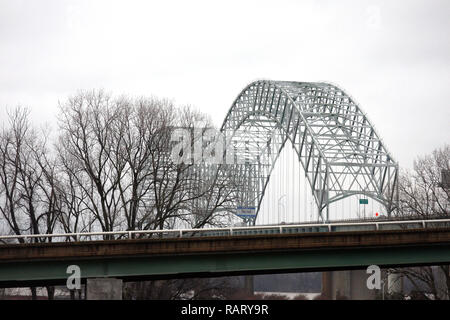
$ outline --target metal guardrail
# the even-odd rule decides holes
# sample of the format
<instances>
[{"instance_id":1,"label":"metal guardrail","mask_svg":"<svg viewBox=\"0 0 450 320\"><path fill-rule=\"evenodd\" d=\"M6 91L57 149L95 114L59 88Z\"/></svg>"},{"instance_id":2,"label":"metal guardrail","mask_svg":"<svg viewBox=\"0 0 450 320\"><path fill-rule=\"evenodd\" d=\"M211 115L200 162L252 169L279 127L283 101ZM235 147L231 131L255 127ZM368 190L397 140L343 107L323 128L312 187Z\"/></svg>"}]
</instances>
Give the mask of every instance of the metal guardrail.
<instances>
[{"instance_id":1,"label":"metal guardrail","mask_svg":"<svg viewBox=\"0 0 450 320\"><path fill-rule=\"evenodd\" d=\"M384 225L398 227L411 225L418 226L425 228L432 223L435 224L440 224L444 227L450 226L450 219L434 219L430 220L408 220L364 222L338 223L297 224L293 225L273 225L242 227L216 228L192 229L174 229L152 230L115 231L107 232L94 232L72 233L39 234L19 235L8 235L0 236L0 241L5 242L8 240L17 240L22 239L25 241L35 238L64 238L67 240L82 241L82 237L91 241L93 236L124 236L128 239L133 239L136 235L152 237L155 235L160 238L180 238L190 236L212 236L217 235L226 236L247 235L264 234L268 230L272 230L274 234L315 232L319 231L326 232L331 232L348 231L348 227L371 227L372 230L380 230Z\"/></svg>"}]
</instances>

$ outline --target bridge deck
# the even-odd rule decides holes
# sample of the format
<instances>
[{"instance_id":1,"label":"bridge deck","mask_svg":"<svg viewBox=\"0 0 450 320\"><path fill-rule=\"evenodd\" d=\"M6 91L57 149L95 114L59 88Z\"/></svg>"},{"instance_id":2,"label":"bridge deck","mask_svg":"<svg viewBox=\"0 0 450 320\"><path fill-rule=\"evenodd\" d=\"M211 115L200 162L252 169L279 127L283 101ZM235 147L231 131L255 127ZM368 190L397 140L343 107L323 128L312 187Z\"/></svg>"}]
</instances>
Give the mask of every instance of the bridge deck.
<instances>
[{"instance_id":1,"label":"bridge deck","mask_svg":"<svg viewBox=\"0 0 450 320\"><path fill-rule=\"evenodd\" d=\"M113 277L131 279L206 276L215 276L237 274L283 272L364 268L372 264L383 266L400 266L450 263L450 227L418 229L298 233L294 234L266 234L231 236L114 240L0 245L0 286L15 286L33 283L64 283L67 277L66 268L73 263L81 267L82 278L95 277Z\"/></svg>"}]
</instances>

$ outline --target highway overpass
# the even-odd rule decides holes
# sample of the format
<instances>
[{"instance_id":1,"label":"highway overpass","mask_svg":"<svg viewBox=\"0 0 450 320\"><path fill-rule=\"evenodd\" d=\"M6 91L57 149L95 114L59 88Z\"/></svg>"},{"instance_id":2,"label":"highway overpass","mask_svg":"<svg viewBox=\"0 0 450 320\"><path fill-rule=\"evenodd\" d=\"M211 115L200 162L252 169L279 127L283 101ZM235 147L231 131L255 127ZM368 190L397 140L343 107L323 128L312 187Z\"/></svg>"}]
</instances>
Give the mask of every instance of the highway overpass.
<instances>
[{"instance_id":1,"label":"highway overpass","mask_svg":"<svg viewBox=\"0 0 450 320\"><path fill-rule=\"evenodd\" d=\"M65 284L68 275L66 271L68 266L74 264L81 268L82 279L108 277L126 280L157 279L252 274L351 269L362 269L373 264L383 267L450 264L450 230L449 221L442 219L440 223L427 221L424 228L422 222L411 222L391 224L387 223L383 226L391 226L386 231L381 224L360 224L319 225L321 231L308 226L313 231L304 233L306 226L279 226L207 230L201 230L196 233L188 230L159 231L162 237L135 239L10 244L0 244L0 287L12 287L38 285Z\"/></svg>"}]
</instances>

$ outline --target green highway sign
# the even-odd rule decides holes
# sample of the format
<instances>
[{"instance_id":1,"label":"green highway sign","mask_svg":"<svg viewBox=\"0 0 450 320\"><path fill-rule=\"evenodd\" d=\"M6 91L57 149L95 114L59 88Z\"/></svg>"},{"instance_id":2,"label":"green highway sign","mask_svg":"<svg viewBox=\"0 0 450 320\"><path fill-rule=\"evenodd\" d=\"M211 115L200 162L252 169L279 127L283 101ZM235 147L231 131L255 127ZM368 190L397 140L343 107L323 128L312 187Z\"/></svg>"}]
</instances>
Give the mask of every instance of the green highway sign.
<instances>
[{"instance_id":1,"label":"green highway sign","mask_svg":"<svg viewBox=\"0 0 450 320\"><path fill-rule=\"evenodd\" d=\"M359 204L368 204L368 199L359 199Z\"/></svg>"}]
</instances>

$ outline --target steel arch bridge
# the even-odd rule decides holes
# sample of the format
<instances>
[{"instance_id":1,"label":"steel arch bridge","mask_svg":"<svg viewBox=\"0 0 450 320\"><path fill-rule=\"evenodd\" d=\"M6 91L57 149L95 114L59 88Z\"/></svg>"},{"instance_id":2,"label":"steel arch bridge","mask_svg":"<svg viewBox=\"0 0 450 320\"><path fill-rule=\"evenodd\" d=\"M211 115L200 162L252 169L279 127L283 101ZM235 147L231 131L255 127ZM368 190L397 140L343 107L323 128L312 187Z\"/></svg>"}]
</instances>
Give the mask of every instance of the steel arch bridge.
<instances>
[{"instance_id":1,"label":"steel arch bridge","mask_svg":"<svg viewBox=\"0 0 450 320\"><path fill-rule=\"evenodd\" d=\"M349 95L335 85L324 83L317 83L261 80L250 84L242 90L233 103L224 120L221 131L225 137L225 152L240 160L240 165L224 166L229 176L231 167L235 177L240 177L237 185L238 201L237 205L254 206L258 212L275 164L286 142L290 141L303 168L318 208L319 217L324 221L328 221L328 209L330 204L351 196L360 194L378 201L385 207L389 215L396 208L398 192L398 165L392 157L367 116Z\"/></svg>"}]
</instances>

